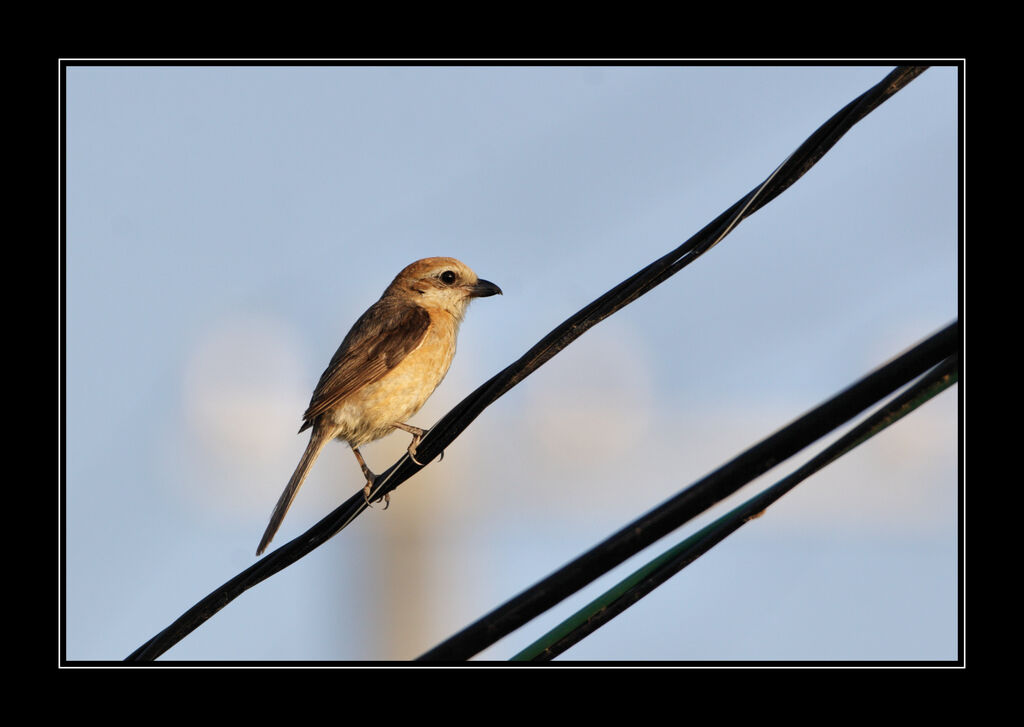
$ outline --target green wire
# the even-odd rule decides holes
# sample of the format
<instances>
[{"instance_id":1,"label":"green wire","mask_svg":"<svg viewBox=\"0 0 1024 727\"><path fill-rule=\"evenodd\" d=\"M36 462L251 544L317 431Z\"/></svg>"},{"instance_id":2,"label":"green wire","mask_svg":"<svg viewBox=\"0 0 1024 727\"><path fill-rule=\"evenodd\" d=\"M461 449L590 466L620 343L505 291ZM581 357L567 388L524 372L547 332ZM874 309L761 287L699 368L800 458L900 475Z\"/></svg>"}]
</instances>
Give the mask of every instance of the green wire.
<instances>
[{"instance_id":1,"label":"green wire","mask_svg":"<svg viewBox=\"0 0 1024 727\"><path fill-rule=\"evenodd\" d=\"M631 574L512 657L511 661L548 660L559 654L648 593L748 521L762 514L765 509L800 482L885 429L958 381L959 377L959 356L952 356L909 389L788 476L696 532Z\"/></svg>"}]
</instances>

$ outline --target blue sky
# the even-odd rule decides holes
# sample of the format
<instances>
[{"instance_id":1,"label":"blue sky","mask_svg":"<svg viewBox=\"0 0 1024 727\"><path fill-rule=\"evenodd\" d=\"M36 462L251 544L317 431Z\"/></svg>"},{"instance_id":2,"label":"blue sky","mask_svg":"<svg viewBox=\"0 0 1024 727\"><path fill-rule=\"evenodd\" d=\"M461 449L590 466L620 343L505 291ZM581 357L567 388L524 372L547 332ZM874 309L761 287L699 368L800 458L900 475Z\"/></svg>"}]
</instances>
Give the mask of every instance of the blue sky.
<instances>
[{"instance_id":1,"label":"blue sky","mask_svg":"<svg viewBox=\"0 0 1024 727\"><path fill-rule=\"evenodd\" d=\"M75 67L66 69L66 597L67 657L119 660L250 563L266 521L307 440L295 433L316 381L348 328L405 264L426 256L454 255L503 288L504 296L475 301L462 328L455 365L414 423L427 428L464 396L605 290L683 241L762 180L822 122L889 72L888 66ZM372 511L305 559L240 597L165 655L187 660L353 660L414 658L757 441L958 316L958 76L955 67L931 68L852 129L811 172L690 267L590 331L491 407L435 463L397 490L388 512ZM957 657L957 393L955 388L803 485L631 610L564 655L567 660L950 659ZM297 536L363 485L354 457L340 443L326 448L274 543ZM612 582L689 533L696 522L538 621L499 642L481 658L504 660ZM398 432L364 450L372 469L384 470L409 442ZM791 471L781 466L738 494L741 499Z\"/></svg>"}]
</instances>

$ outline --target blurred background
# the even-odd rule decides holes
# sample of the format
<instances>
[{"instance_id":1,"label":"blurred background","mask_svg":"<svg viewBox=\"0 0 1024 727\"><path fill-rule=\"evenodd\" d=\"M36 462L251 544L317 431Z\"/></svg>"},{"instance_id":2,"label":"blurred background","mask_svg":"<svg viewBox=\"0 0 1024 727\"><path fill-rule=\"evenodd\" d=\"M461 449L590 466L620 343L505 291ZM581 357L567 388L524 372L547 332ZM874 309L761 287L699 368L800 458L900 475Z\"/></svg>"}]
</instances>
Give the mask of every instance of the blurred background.
<instances>
[{"instance_id":1,"label":"blurred background","mask_svg":"<svg viewBox=\"0 0 1024 727\"><path fill-rule=\"evenodd\" d=\"M121 660L207 594L249 565L270 513L309 437L295 434L314 386L347 330L405 264L426 256L457 256L505 292L471 305L449 376L412 423L426 427L579 308L694 233L762 180L821 123L892 70L890 66L178 67L73 67L66 68L66 483L66 658L73 660ZM431 466L314 553L238 598L162 657L186 660L404 660L416 657L958 315L958 70L935 66L859 123L807 175L700 260L590 331L483 413ZM958 657L958 388L952 389L805 483L650 596L562 656L566 660L946 660ZM364 484L346 444L327 446L271 547L298 536ZM619 578L797 466L791 461L477 658L505 660ZM400 456L410 439L398 432L362 450L379 472Z\"/></svg>"}]
</instances>

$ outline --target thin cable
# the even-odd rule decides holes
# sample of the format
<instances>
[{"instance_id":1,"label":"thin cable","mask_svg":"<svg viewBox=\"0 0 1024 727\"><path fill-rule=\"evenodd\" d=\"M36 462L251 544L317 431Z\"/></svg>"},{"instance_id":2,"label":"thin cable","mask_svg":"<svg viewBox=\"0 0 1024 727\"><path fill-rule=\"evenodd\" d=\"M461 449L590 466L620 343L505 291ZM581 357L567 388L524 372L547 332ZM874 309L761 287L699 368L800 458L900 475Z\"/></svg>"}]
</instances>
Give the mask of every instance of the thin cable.
<instances>
[{"instance_id":1,"label":"thin cable","mask_svg":"<svg viewBox=\"0 0 1024 727\"><path fill-rule=\"evenodd\" d=\"M421 656L424 661L463 661L473 656L598 578L642 550L730 495L746 484L914 379L946 358L957 354L960 338L959 322L947 327L754 446L661 505L623 528L595 547Z\"/></svg>"},{"instance_id":2,"label":"thin cable","mask_svg":"<svg viewBox=\"0 0 1024 727\"><path fill-rule=\"evenodd\" d=\"M959 356L951 356L932 369L906 390L788 476L701 529L626 578L514 656L513 661L548 661L562 653L626 610L748 522L761 516L768 507L809 477L893 424L956 382L959 377Z\"/></svg>"}]
</instances>

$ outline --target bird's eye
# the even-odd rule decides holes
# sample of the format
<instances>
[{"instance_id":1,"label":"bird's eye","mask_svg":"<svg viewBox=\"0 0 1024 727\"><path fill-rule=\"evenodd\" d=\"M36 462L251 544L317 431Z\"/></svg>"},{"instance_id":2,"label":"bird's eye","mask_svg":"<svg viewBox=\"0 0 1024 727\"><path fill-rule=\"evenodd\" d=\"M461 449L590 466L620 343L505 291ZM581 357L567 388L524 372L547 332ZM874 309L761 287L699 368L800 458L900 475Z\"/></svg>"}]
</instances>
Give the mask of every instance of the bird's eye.
<instances>
[{"instance_id":1,"label":"bird's eye","mask_svg":"<svg viewBox=\"0 0 1024 727\"><path fill-rule=\"evenodd\" d=\"M453 284L456 281L457 277L456 273L450 270L446 270L439 275L440 279L444 284L449 285Z\"/></svg>"}]
</instances>

